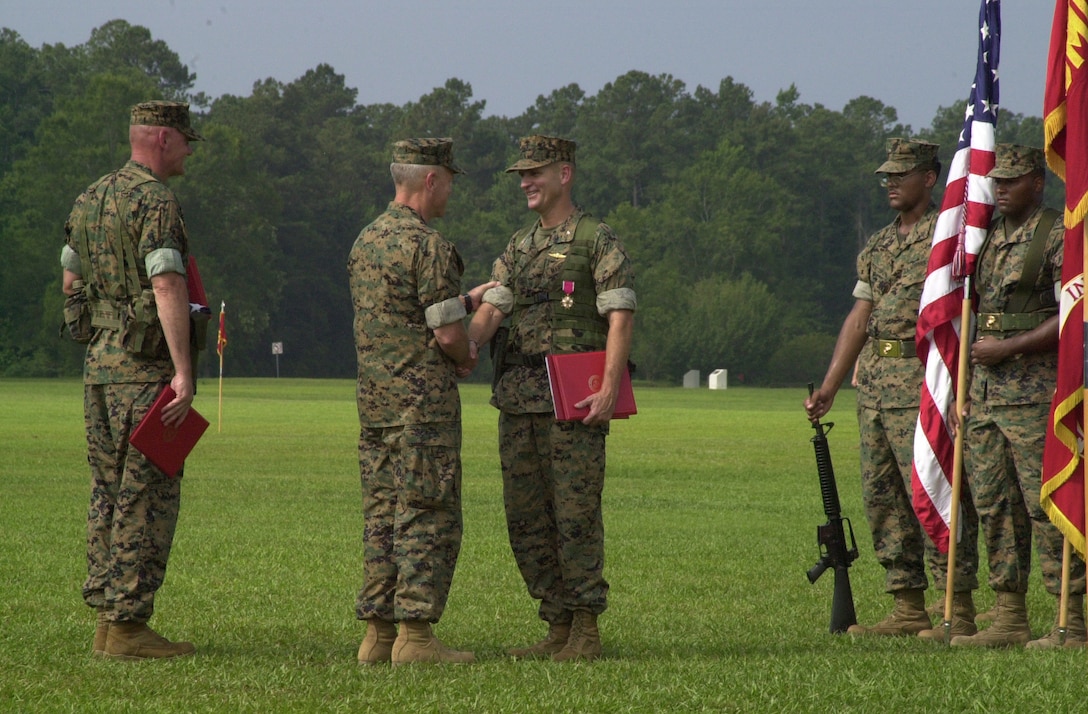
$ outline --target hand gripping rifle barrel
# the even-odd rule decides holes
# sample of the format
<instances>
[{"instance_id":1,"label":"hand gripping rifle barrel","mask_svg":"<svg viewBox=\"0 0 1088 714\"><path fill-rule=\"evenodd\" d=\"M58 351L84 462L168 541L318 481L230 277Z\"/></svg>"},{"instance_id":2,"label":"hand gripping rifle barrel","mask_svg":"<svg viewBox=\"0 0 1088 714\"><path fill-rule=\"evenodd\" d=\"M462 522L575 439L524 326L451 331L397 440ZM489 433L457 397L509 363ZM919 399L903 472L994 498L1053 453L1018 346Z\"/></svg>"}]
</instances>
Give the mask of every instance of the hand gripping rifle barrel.
<instances>
[{"instance_id":1,"label":"hand gripping rifle barrel","mask_svg":"<svg viewBox=\"0 0 1088 714\"><path fill-rule=\"evenodd\" d=\"M811 439L814 447L824 512L828 520L826 524L817 527L817 540L821 555L818 561L807 573L809 583L815 583L827 568L833 568L835 577L830 626L830 633L842 633L857 622L849 576L849 566L859 556L851 522L842 517L836 482L828 444L827 435L833 427L833 423L822 424L816 419L811 422L817 434ZM848 530L850 538L850 548L847 547L846 534ZM808 384L810 396L813 392L813 383Z\"/></svg>"}]
</instances>

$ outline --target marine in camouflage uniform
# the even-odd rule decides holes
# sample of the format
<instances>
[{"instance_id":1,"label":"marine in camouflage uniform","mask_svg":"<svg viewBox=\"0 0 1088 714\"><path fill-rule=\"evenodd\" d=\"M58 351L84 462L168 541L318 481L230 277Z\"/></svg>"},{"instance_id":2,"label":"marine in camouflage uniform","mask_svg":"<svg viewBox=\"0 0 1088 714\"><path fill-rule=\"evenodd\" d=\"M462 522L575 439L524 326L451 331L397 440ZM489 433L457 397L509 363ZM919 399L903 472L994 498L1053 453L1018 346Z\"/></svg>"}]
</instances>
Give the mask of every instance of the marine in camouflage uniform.
<instances>
[{"instance_id":1,"label":"marine in camouflage uniform","mask_svg":"<svg viewBox=\"0 0 1088 714\"><path fill-rule=\"evenodd\" d=\"M995 179L998 210L1003 214L993 222L977 262L975 286L979 296L977 335L971 354L970 416L965 421L965 472L979 513L989 557L989 585L998 594L993 626L971 638L959 638L952 644L995 646L1023 644L1031 638L1024 598L1028 588L1033 538L1046 591L1058 597L1061 587L1063 536L1043 511L1040 500L1043 449L1051 397L1056 382L1058 325L1056 287L1061 281L1064 227L1060 213L1043 208L1044 163L1041 149L1001 143L996 148L995 166L988 176ZM1075 556L1072 565L1069 642L1085 643L1083 596L1085 589L1084 562ZM1057 646L1057 630L1032 646L1037 647ZM1023 288L1020 281L1026 270L1031 271Z\"/></svg>"},{"instance_id":2,"label":"marine in camouflage uniform","mask_svg":"<svg viewBox=\"0 0 1088 714\"><path fill-rule=\"evenodd\" d=\"M936 144L890 138L887 159L876 171L887 175L890 204L900 212L896 219L871 237L857 259L858 281L854 291L855 307L843 327L828 373L821 387L806 404L810 417L825 415L848 369L857 361L857 412L861 440L862 496L877 558L886 571L885 589L897 599L894 613L874 627L851 626L853 634L907 635L934 632L924 608L927 563L938 588L944 588L947 575L947 557L939 553L922 528L912 507L911 480L914 437L924 371L914 349L915 327L937 213L929 195L939 172ZM974 632L974 609L971 591L977 589L977 518L968 495L962 499L965 513L956 566L955 581L959 631Z\"/></svg>"},{"instance_id":3,"label":"marine in camouflage uniform","mask_svg":"<svg viewBox=\"0 0 1088 714\"><path fill-rule=\"evenodd\" d=\"M190 126L187 104L151 101L133 107L131 115L132 158L120 169L99 179L78 197L65 226L66 241L61 258L66 293L74 294L85 281L92 300L96 328L87 349L84 372L86 428L92 483L87 529L87 578L82 589L85 602L98 612L94 654L133 659L190 654L194 649L190 643L171 643L145 627L154 610L154 596L163 582L178 516L183 469L171 479L128 442L131 434L166 384L172 384L184 404L171 410L186 413L193 394L189 346L187 293L172 298L186 317L167 329L165 343L156 355L133 354L124 347L117 319L136 298L135 290L151 290L153 283L164 327L169 322L156 279L183 288L189 244L181 208L164 180L184 172L184 158L192 153L187 142L203 139ZM138 275L139 288L128 285L127 271Z\"/></svg>"},{"instance_id":4,"label":"marine in camouflage uniform","mask_svg":"<svg viewBox=\"0 0 1088 714\"><path fill-rule=\"evenodd\" d=\"M493 268L492 279L502 284L484 295L484 305L470 327L470 337L486 344L504 317L511 316L512 325L492 402L500 411L499 436L506 518L513 555L532 598L539 600L539 617L550 625L547 638L535 646L510 650L514 656L552 655L556 660L593 659L601 653L595 618L607 608L608 584L604 577L604 531L601 502L605 471L605 442L621 370L627 368L632 315L636 307L633 268L623 246L609 226L589 216L571 202L575 144L569 140L537 135L520 140L521 159L506 171L520 173L530 208L541 215L534 225L515 234ZM604 397L583 421L556 421L543 356L548 353L607 348ZM564 266L579 249L571 250L583 234L590 236L585 280L564 280ZM557 316L575 308L575 296L587 307L586 329L557 330Z\"/></svg>"},{"instance_id":5,"label":"marine in camouflage uniform","mask_svg":"<svg viewBox=\"0 0 1088 714\"><path fill-rule=\"evenodd\" d=\"M483 286L462 297L460 290L463 263L454 245L426 222L444 214L454 173L461 173L452 160L452 143L447 139L411 139L395 143L392 168L398 194L383 213L361 231L350 252L347 265L355 317L354 332L358 365L357 401L360 422L359 457L364 516L364 583L356 598L357 617L368 622L368 632L358 655L362 663L427 661L471 661L472 654L449 651L431 635L430 625L439 621L447 601L462 538L461 485L461 406L456 381L458 365L474 365L462 320L483 295ZM422 647L408 646L409 626L418 628ZM393 622L402 622L399 640Z\"/></svg>"}]
</instances>

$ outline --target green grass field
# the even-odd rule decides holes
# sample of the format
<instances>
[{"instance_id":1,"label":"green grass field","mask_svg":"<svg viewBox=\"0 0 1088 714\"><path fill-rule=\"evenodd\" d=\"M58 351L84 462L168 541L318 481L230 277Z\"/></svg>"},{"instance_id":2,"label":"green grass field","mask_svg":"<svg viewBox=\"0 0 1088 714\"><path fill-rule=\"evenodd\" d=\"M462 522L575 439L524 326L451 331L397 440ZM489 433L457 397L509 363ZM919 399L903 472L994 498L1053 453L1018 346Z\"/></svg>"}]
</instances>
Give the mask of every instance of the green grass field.
<instances>
[{"instance_id":1,"label":"green grass field","mask_svg":"<svg viewBox=\"0 0 1088 714\"><path fill-rule=\"evenodd\" d=\"M804 574L818 556L814 530L824 519L807 421L801 409L804 390L732 389L723 392L636 387L640 414L612 425L605 499L610 610L600 619L606 658L592 664L511 661L504 648L535 640L543 631L509 553L502 512L494 412L483 385L464 386L464 543L448 607L436 631L448 644L476 652L477 665L456 667L359 668L354 659L365 628L354 619L353 602L361 577L361 499L356 457L357 422L352 381L226 380L222 432L216 432L216 382L201 382L196 406L213 424L187 463L181 516L169 570L152 624L168 637L196 642L197 656L174 661L123 663L90 657L94 615L81 601L88 478L82 423L82 386L74 381L0 381L0 710L95 712L633 712L676 711L814 712L1065 711L1084 707L1088 656L1082 651L962 651L911 639L856 639L828 634L832 573L810 586ZM851 571L857 614L864 624L883 618L890 606L861 511L853 393L844 391L829 418L838 423L829 438L845 514L853 520L861 556ZM1056 609L1035 575L1028 601L1036 634L1049 631ZM981 610L994 600L985 587L976 598Z\"/></svg>"}]
</instances>

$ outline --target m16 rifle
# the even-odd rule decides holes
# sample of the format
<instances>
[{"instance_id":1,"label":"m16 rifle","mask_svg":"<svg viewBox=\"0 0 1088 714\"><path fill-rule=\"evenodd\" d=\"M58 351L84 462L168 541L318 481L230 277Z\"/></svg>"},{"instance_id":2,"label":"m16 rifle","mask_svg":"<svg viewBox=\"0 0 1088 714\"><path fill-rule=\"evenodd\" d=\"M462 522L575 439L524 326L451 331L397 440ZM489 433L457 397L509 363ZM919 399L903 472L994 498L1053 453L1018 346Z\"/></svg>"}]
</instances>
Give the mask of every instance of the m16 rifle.
<instances>
[{"instance_id":1,"label":"m16 rifle","mask_svg":"<svg viewBox=\"0 0 1088 714\"><path fill-rule=\"evenodd\" d=\"M811 439L814 446L821 493L827 523L817 527L817 540L821 555L818 561L807 573L808 581L814 584L827 568L833 568L835 577L830 624L830 633L842 633L857 622L848 570L851 564L859 555L850 521L842 517L836 482L828 444L827 435L833 427L834 423L821 424L818 418L811 423L817 434ZM848 530L850 537L850 548L847 547L846 534ZM810 397L813 392L813 384L808 383Z\"/></svg>"}]
</instances>

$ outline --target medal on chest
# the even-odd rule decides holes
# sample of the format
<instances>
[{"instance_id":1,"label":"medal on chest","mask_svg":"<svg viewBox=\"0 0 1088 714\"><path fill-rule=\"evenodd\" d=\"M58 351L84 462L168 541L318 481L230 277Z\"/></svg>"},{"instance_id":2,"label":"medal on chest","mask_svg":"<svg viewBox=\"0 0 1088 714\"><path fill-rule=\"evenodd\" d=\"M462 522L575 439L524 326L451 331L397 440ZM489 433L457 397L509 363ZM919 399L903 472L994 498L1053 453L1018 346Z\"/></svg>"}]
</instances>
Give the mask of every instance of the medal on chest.
<instances>
[{"instance_id":1,"label":"medal on chest","mask_svg":"<svg viewBox=\"0 0 1088 714\"><path fill-rule=\"evenodd\" d=\"M574 302L572 295L574 291L574 281L563 281L562 285L562 289L565 295L562 299L561 302L562 307L569 310L573 306Z\"/></svg>"}]
</instances>

